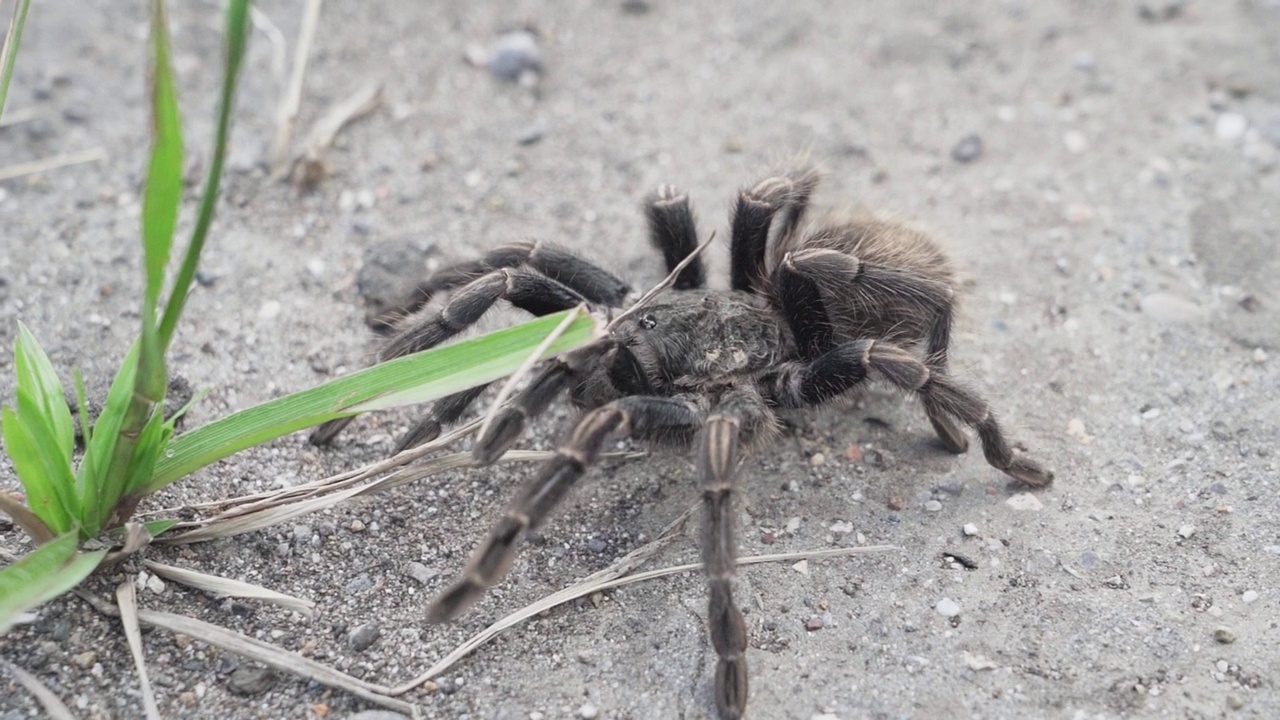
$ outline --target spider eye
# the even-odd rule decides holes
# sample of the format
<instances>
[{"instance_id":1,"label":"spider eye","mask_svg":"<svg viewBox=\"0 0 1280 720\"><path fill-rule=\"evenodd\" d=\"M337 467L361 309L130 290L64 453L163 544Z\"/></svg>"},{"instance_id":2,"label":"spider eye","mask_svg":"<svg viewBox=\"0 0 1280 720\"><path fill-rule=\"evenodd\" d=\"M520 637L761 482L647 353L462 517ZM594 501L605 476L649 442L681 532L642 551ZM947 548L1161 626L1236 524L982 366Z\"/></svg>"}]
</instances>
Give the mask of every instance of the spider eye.
<instances>
[{"instance_id":1,"label":"spider eye","mask_svg":"<svg viewBox=\"0 0 1280 720\"><path fill-rule=\"evenodd\" d=\"M652 314L646 314L641 316L638 322L641 328L648 330L656 327L657 323L656 319L654 318Z\"/></svg>"}]
</instances>

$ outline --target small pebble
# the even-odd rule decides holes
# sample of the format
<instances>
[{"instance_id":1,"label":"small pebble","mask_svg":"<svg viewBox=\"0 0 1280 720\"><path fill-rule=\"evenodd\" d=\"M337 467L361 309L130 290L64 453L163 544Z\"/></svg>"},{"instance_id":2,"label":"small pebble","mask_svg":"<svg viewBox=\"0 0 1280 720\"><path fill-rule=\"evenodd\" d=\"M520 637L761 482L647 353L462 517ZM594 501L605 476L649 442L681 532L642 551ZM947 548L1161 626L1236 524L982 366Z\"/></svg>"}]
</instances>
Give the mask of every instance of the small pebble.
<instances>
[{"instance_id":1,"label":"small pebble","mask_svg":"<svg viewBox=\"0 0 1280 720\"><path fill-rule=\"evenodd\" d=\"M1024 511L1038 511L1043 509L1043 503L1034 495L1027 492L1014 495L1006 500L1006 504L1013 509Z\"/></svg>"},{"instance_id":2,"label":"small pebble","mask_svg":"<svg viewBox=\"0 0 1280 720\"><path fill-rule=\"evenodd\" d=\"M924 511L932 513L940 512L943 508L942 503L936 500L930 500L924 503Z\"/></svg>"},{"instance_id":3,"label":"small pebble","mask_svg":"<svg viewBox=\"0 0 1280 720\"><path fill-rule=\"evenodd\" d=\"M822 629L824 626L824 622L822 616L813 616L805 622L805 628L809 631L816 631Z\"/></svg>"},{"instance_id":4,"label":"small pebble","mask_svg":"<svg viewBox=\"0 0 1280 720\"><path fill-rule=\"evenodd\" d=\"M603 540L596 537L592 537L587 541L587 546L590 551L594 553L603 553L607 547L607 543Z\"/></svg>"},{"instance_id":5,"label":"small pebble","mask_svg":"<svg viewBox=\"0 0 1280 720\"><path fill-rule=\"evenodd\" d=\"M999 667L998 663L981 654L972 653L965 651L962 656L966 666L975 671L993 670Z\"/></svg>"},{"instance_id":6,"label":"small pebble","mask_svg":"<svg viewBox=\"0 0 1280 720\"><path fill-rule=\"evenodd\" d=\"M1230 142L1240 139L1245 133L1248 124L1246 119L1242 114L1228 112L1220 114L1215 123L1214 130L1216 137L1221 140Z\"/></svg>"},{"instance_id":7,"label":"small pebble","mask_svg":"<svg viewBox=\"0 0 1280 720\"><path fill-rule=\"evenodd\" d=\"M820 466L824 464L826 459L824 453L820 452L815 452L809 459L811 465L816 466Z\"/></svg>"},{"instance_id":8,"label":"small pebble","mask_svg":"<svg viewBox=\"0 0 1280 720\"><path fill-rule=\"evenodd\" d=\"M546 129L542 124L535 124L521 131L517 136L517 143L522 146L529 146L537 143L545 137Z\"/></svg>"},{"instance_id":9,"label":"small pebble","mask_svg":"<svg viewBox=\"0 0 1280 720\"><path fill-rule=\"evenodd\" d=\"M862 459L862 453L861 448L857 445L851 445L846 448L844 454L847 461L854 462L860 462Z\"/></svg>"},{"instance_id":10,"label":"small pebble","mask_svg":"<svg viewBox=\"0 0 1280 720\"><path fill-rule=\"evenodd\" d=\"M353 532L357 533L362 532L367 528L364 522L358 519L354 519L350 524L349 529Z\"/></svg>"},{"instance_id":11,"label":"small pebble","mask_svg":"<svg viewBox=\"0 0 1280 720\"><path fill-rule=\"evenodd\" d=\"M1142 312L1149 315L1158 321L1167 323L1182 322L1194 322L1203 318L1204 312L1201 307L1192 302L1172 294L1163 292L1155 292L1143 297L1140 302Z\"/></svg>"},{"instance_id":12,"label":"small pebble","mask_svg":"<svg viewBox=\"0 0 1280 720\"><path fill-rule=\"evenodd\" d=\"M1073 154L1082 154L1088 147L1088 140L1082 132L1075 130L1064 133L1063 140L1064 145L1068 151Z\"/></svg>"},{"instance_id":13,"label":"small pebble","mask_svg":"<svg viewBox=\"0 0 1280 720\"><path fill-rule=\"evenodd\" d=\"M259 319L264 320L271 320L279 316L282 309L281 303L276 300L269 300L262 304L259 310L258 315Z\"/></svg>"},{"instance_id":14,"label":"small pebble","mask_svg":"<svg viewBox=\"0 0 1280 720\"><path fill-rule=\"evenodd\" d=\"M980 137L974 133L961 139L953 148L951 152L952 159L961 163L969 163L979 158L983 151L983 143Z\"/></svg>"},{"instance_id":15,"label":"small pebble","mask_svg":"<svg viewBox=\"0 0 1280 720\"><path fill-rule=\"evenodd\" d=\"M944 597L936 604L935 609L938 613L944 617L955 617L959 615L961 611L959 604L949 598Z\"/></svg>"},{"instance_id":16,"label":"small pebble","mask_svg":"<svg viewBox=\"0 0 1280 720\"><path fill-rule=\"evenodd\" d=\"M377 623L367 623L352 631L350 638L350 644L353 650L360 652L365 650L374 644L380 636L380 629Z\"/></svg>"},{"instance_id":17,"label":"small pebble","mask_svg":"<svg viewBox=\"0 0 1280 720\"><path fill-rule=\"evenodd\" d=\"M1252 354L1252 360L1256 363L1261 364L1266 362L1268 358L1267 352L1262 348L1259 347L1254 350Z\"/></svg>"},{"instance_id":18,"label":"small pebble","mask_svg":"<svg viewBox=\"0 0 1280 720\"><path fill-rule=\"evenodd\" d=\"M270 688L275 678L271 670L265 667L249 666L243 666L236 669L230 676L228 680L229 689L235 694L243 696L257 695Z\"/></svg>"},{"instance_id":19,"label":"small pebble","mask_svg":"<svg viewBox=\"0 0 1280 720\"><path fill-rule=\"evenodd\" d=\"M891 495L887 501L887 506L889 510L900 511L905 507L905 502L902 496L898 495Z\"/></svg>"},{"instance_id":20,"label":"small pebble","mask_svg":"<svg viewBox=\"0 0 1280 720\"><path fill-rule=\"evenodd\" d=\"M1184 539L1190 539L1196 533L1197 529L1192 525L1187 524L1180 527L1177 534Z\"/></svg>"},{"instance_id":21,"label":"small pebble","mask_svg":"<svg viewBox=\"0 0 1280 720\"><path fill-rule=\"evenodd\" d=\"M293 526L292 531L295 541L302 543L306 543L310 541L313 534L312 528L308 525L301 524Z\"/></svg>"},{"instance_id":22,"label":"small pebble","mask_svg":"<svg viewBox=\"0 0 1280 720\"><path fill-rule=\"evenodd\" d=\"M406 568L406 574L412 579L423 585L427 585L432 580L439 575L439 571L429 568L423 564L418 562L410 562Z\"/></svg>"},{"instance_id":23,"label":"small pebble","mask_svg":"<svg viewBox=\"0 0 1280 720\"><path fill-rule=\"evenodd\" d=\"M973 523L968 523L963 526L963 531L964 535L971 537L978 536L980 531L977 525Z\"/></svg>"},{"instance_id":24,"label":"small pebble","mask_svg":"<svg viewBox=\"0 0 1280 720\"><path fill-rule=\"evenodd\" d=\"M1233 631L1226 627L1220 627L1214 630L1213 635L1214 640L1221 644L1230 644L1235 642L1236 636Z\"/></svg>"},{"instance_id":25,"label":"small pebble","mask_svg":"<svg viewBox=\"0 0 1280 720\"><path fill-rule=\"evenodd\" d=\"M1259 599L1259 594L1257 591L1249 590L1242 593L1240 600L1246 604L1250 604Z\"/></svg>"},{"instance_id":26,"label":"small pebble","mask_svg":"<svg viewBox=\"0 0 1280 720\"><path fill-rule=\"evenodd\" d=\"M808 560L802 560L792 565L792 569L801 574L807 576L809 575Z\"/></svg>"},{"instance_id":27,"label":"small pebble","mask_svg":"<svg viewBox=\"0 0 1280 720\"><path fill-rule=\"evenodd\" d=\"M586 703L579 708L578 713L579 717L585 720L591 720L598 717L598 709L593 705L589 703Z\"/></svg>"}]
</instances>

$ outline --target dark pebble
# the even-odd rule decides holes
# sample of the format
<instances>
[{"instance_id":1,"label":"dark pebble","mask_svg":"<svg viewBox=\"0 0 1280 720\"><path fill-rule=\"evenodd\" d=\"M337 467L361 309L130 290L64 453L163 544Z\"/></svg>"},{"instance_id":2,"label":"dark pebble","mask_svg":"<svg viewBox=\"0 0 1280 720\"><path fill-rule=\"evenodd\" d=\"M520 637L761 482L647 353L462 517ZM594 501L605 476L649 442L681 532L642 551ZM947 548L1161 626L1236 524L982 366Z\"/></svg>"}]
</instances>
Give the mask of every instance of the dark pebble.
<instances>
[{"instance_id":1,"label":"dark pebble","mask_svg":"<svg viewBox=\"0 0 1280 720\"><path fill-rule=\"evenodd\" d=\"M213 287L217 280L217 276L202 270L197 270L195 273L195 280L201 287L209 288Z\"/></svg>"},{"instance_id":2,"label":"dark pebble","mask_svg":"<svg viewBox=\"0 0 1280 720\"><path fill-rule=\"evenodd\" d=\"M805 622L805 628L809 631L814 631L822 629L824 626L824 622L822 616L814 616Z\"/></svg>"},{"instance_id":3,"label":"dark pebble","mask_svg":"<svg viewBox=\"0 0 1280 720\"><path fill-rule=\"evenodd\" d=\"M228 681L228 687L235 694L245 696L256 695L266 691L271 687L275 679L274 674L270 669L262 667L242 667L233 672Z\"/></svg>"},{"instance_id":4,"label":"dark pebble","mask_svg":"<svg viewBox=\"0 0 1280 720\"><path fill-rule=\"evenodd\" d=\"M364 651L374 644L380 636L380 629L377 623L367 623L357 628L350 636L350 644L353 650L360 652Z\"/></svg>"},{"instance_id":5,"label":"dark pebble","mask_svg":"<svg viewBox=\"0 0 1280 720\"><path fill-rule=\"evenodd\" d=\"M969 163L979 158L983 150L983 143L980 137L976 134L972 134L961 139L953 148L951 152L951 157L956 161L962 163Z\"/></svg>"},{"instance_id":6,"label":"dark pebble","mask_svg":"<svg viewBox=\"0 0 1280 720\"><path fill-rule=\"evenodd\" d=\"M542 140L546 132L545 127L539 124L535 124L525 129L517 135L517 143L522 146L527 146L535 144Z\"/></svg>"},{"instance_id":7,"label":"dark pebble","mask_svg":"<svg viewBox=\"0 0 1280 720\"><path fill-rule=\"evenodd\" d=\"M593 537L587 541L587 546L590 551L596 553L601 553L605 551L607 547L607 543L603 540Z\"/></svg>"}]
</instances>

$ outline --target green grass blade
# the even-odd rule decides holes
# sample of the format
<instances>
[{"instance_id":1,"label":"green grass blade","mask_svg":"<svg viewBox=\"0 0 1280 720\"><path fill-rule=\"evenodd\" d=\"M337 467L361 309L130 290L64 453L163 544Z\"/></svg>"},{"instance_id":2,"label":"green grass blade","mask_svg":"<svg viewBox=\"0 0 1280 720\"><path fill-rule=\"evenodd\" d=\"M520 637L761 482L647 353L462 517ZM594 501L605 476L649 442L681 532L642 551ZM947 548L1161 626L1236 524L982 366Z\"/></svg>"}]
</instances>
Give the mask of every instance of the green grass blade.
<instances>
[{"instance_id":1,"label":"green grass blade","mask_svg":"<svg viewBox=\"0 0 1280 720\"><path fill-rule=\"evenodd\" d=\"M49 359L37 340L23 323L19 322L18 332L19 336L15 348L16 388L25 391L34 402L33 409L51 429L56 449L69 465L74 444L74 427L63 388ZM25 418L30 422L34 418ZM19 412L26 412L20 407Z\"/></svg>"},{"instance_id":2,"label":"green grass blade","mask_svg":"<svg viewBox=\"0 0 1280 720\"><path fill-rule=\"evenodd\" d=\"M142 225L146 276L145 303L155 313L169 257L183 191L183 143L172 64L166 9L163 0L151 0L151 33L153 54L151 72L152 129L153 141L143 203ZM144 324L154 324L156 317L144 314Z\"/></svg>"},{"instance_id":3,"label":"green grass blade","mask_svg":"<svg viewBox=\"0 0 1280 720\"><path fill-rule=\"evenodd\" d=\"M74 369L74 374L77 402L77 412L79 419L82 441L85 447L89 446L92 436L92 428L88 418L87 399L87 394L82 375L78 369Z\"/></svg>"},{"instance_id":4,"label":"green grass blade","mask_svg":"<svg viewBox=\"0 0 1280 720\"><path fill-rule=\"evenodd\" d=\"M104 505L113 507L123 491L124 473L120 474L119 479L109 478L109 470L117 451L126 413L131 404L140 344L135 343L126 356L109 390L104 407L95 424L79 469L77 487L82 503L86 510L82 517L84 524L82 531L86 537L92 537L102 529L97 520L106 513L97 508Z\"/></svg>"},{"instance_id":5,"label":"green grass blade","mask_svg":"<svg viewBox=\"0 0 1280 720\"><path fill-rule=\"evenodd\" d=\"M11 20L2 45L0 49L0 112L4 107L16 58L16 54L20 43L30 3L30 0L17 0Z\"/></svg>"},{"instance_id":6,"label":"green grass blade","mask_svg":"<svg viewBox=\"0 0 1280 720\"><path fill-rule=\"evenodd\" d=\"M583 346L601 335L603 323L577 308L485 335L380 364L324 384L250 408L204 426L174 439L157 465L148 491L153 491L186 474L253 445L329 420L358 412L357 408L374 401L379 407L432 400L506 376L520 367L544 339L573 312L580 316L548 349L545 358Z\"/></svg>"},{"instance_id":7,"label":"green grass blade","mask_svg":"<svg viewBox=\"0 0 1280 720\"><path fill-rule=\"evenodd\" d=\"M53 449L54 442L48 425L23 407L30 404L23 391L18 390L18 411L6 406L0 413L0 420L6 449L27 496L27 503L32 512L57 534L68 532L79 523L79 512L73 495L74 479L69 462L63 460Z\"/></svg>"},{"instance_id":8,"label":"green grass blade","mask_svg":"<svg viewBox=\"0 0 1280 720\"><path fill-rule=\"evenodd\" d=\"M105 551L81 554L76 554L76 536L68 533L39 547L16 562L0 571L0 635L6 633L20 614L72 589L99 565L105 555Z\"/></svg>"},{"instance_id":9,"label":"green grass blade","mask_svg":"<svg viewBox=\"0 0 1280 720\"><path fill-rule=\"evenodd\" d=\"M249 0L231 0L227 7L225 33L226 48L223 83L220 97L214 148L194 228L183 261L176 278L160 324L159 337L161 348L167 348L185 304L205 240L212 222L218 198L223 166L230 135L230 123L236 87L245 51L248 32Z\"/></svg>"}]
</instances>

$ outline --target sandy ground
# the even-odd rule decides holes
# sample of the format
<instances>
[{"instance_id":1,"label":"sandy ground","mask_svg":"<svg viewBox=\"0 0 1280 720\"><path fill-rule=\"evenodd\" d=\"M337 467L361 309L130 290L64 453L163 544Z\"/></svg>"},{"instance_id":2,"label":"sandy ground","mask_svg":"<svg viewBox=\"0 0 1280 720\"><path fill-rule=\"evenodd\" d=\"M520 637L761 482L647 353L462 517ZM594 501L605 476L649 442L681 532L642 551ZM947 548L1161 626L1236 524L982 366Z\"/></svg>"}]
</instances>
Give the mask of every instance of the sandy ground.
<instances>
[{"instance_id":1,"label":"sandy ground","mask_svg":"<svg viewBox=\"0 0 1280 720\"><path fill-rule=\"evenodd\" d=\"M976 452L957 458L939 450L916 403L879 392L852 410L815 417L752 462L739 508L743 554L887 543L903 551L869 558L755 566L738 579L751 630L752 718L1267 718L1280 716L1280 540L1275 437L1280 413L1280 254L1280 6L1273 0L1162 2L704 2L327 3L305 89L301 127L372 78L387 83L383 107L343 132L328 161L332 174L309 194L270 179L263 168L279 86L269 36L255 32L223 204L172 358L174 371L209 396L190 413L194 425L360 366L373 344L355 282L366 249L385 240L409 241L430 263L470 257L497 241L533 234L584 250L643 287L662 275L645 242L638 200L661 181L690 191L704 232L721 227L734 191L803 151L828 175L818 204L882 209L930 228L954 250L968 290L954 348L956 372L990 399L1026 451L1057 469L1056 485L1018 498ZM373 681L402 682L487 623L606 565L652 537L696 499L688 459L665 457L595 471L498 590L456 625L426 626L424 605L451 578L529 467L455 473L269 531L179 550L152 548L151 558L260 583L317 601L315 619L170 586L140 594L144 606L190 614L279 644ZM19 318L42 340L66 380L77 366L100 388L137 328L139 191L147 141L142 3L35 3L8 108L33 108L38 118L0 129L0 165L98 147L108 159L0 183L0 344L10 348ZM705 636L703 580L694 573L605 593L522 625L410 698L430 718L710 718L713 657ZM291 676L257 677L249 662L155 631L144 641L166 717L349 718L367 706ZM140 717L141 703L122 632L76 599L46 605L37 622L0 639L0 656L37 673L84 718ZM413 416L408 410L362 419L333 450L314 451L300 434L224 461L163 493L159 508L307 481L380 456ZM173 3L175 44L191 154L206 160L219 42L217 3ZM546 73L535 91L499 81L463 61L465 49L528 22L539 30ZM0 719L38 715L34 702L5 679ZM263 2L261 9L292 40L303 3ZM548 448L572 414L560 409L538 426L526 446ZM696 532L658 558L663 566L696 558ZM29 546L14 527L0 524L0 548L21 553ZM375 622L381 634L368 649L353 649L352 633ZM725 283L724 243L712 249L712 277ZM11 398L11 360L3 359L0 397Z\"/></svg>"}]
</instances>

